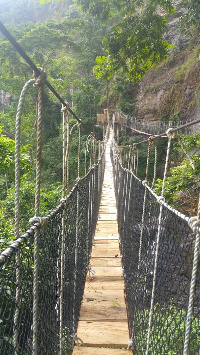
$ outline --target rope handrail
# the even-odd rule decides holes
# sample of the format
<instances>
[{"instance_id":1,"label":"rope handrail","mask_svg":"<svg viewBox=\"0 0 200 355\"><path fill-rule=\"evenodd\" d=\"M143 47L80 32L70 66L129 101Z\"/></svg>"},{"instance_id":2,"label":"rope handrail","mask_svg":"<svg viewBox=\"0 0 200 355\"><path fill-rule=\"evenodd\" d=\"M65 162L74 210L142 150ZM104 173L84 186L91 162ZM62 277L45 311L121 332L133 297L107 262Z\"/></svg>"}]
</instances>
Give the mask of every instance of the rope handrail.
<instances>
[{"instance_id":1,"label":"rope handrail","mask_svg":"<svg viewBox=\"0 0 200 355\"><path fill-rule=\"evenodd\" d=\"M150 137L147 139L142 140L139 142L133 144L137 145L148 142L149 138L151 138L151 140L155 140L159 138L167 138L167 131L157 135L153 135L146 132L141 131L134 129L133 128L120 123L118 123L122 126L126 126L125 127L130 129L136 132L137 133L145 135L147 135ZM169 129L171 133L174 133L180 130L194 125L200 123L200 119L199 119L192 121L182 125L178 126L174 128L169 128L168 131Z\"/></svg>"},{"instance_id":2,"label":"rope handrail","mask_svg":"<svg viewBox=\"0 0 200 355\"><path fill-rule=\"evenodd\" d=\"M37 78L41 73L40 71L31 59L25 52L19 44L14 38L0 20L0 30L3 34L10 42L15 48L18 52L29 65L32 68L36 75ZM56 97L67 109L79 123L81 123L81 119L72 111L66 102L65 102L54 88L46 78L45 83L50 90Z\"/></svg>"}]
</instances>

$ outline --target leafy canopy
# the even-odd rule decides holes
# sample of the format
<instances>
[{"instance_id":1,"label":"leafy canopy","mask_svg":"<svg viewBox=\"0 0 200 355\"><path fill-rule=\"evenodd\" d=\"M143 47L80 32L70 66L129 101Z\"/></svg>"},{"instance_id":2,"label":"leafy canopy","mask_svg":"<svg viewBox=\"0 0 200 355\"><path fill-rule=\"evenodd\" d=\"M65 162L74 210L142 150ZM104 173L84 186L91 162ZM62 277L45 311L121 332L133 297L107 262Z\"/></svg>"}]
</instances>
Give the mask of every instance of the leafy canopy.
<instances>
[{"instance_id":1,"label":"leafy canopy","mask_svg":"<svg viewBox=\"0 0 200 355\"><path fill-rule=\"evenodd\" d=\"M163 37L163 35L166 30L166 15L173 12L174 9L170 0L97 0L75 0L83 11L87 12L91 15L104 21L110 21L108 33L104 38L104 47L106 55L98 56L95 71L98 77L109 78L115 72L121 71L132 81L139 81L145 75L146 71L154 65L167 58L168 50L171 47Z\"/></svg>"}]
</instances>

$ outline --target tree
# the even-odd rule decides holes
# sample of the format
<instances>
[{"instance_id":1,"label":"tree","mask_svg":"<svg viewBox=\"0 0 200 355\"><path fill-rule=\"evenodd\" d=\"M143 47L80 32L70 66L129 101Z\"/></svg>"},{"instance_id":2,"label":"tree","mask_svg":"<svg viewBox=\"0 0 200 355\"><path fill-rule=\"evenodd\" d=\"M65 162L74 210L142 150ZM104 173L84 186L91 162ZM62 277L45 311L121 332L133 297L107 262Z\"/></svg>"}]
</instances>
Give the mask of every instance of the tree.
<instances>
[{"instance_id":1,"label":"tree","mask_svg":"<svg viewBox=\"0 0 200 355\"><path fill-rule=\"evenodd\" d=\"M105 21L109 21L112 17L112 23L107 34L104 38L104 46L107 56L101 56L97 58L96 72L100 77L105 75L105 70L107 76L112 74L121 70L128 78L128 80L139 81L149 68L163 60L166 59L170 46L162 36L166 30L166 15L173 12L174 9L170 0L131 0L127 1L123 0L100 0L96 1L92 0L76 0L82 10L86 11L90 14Z\"/></svg>"}]
</instances>

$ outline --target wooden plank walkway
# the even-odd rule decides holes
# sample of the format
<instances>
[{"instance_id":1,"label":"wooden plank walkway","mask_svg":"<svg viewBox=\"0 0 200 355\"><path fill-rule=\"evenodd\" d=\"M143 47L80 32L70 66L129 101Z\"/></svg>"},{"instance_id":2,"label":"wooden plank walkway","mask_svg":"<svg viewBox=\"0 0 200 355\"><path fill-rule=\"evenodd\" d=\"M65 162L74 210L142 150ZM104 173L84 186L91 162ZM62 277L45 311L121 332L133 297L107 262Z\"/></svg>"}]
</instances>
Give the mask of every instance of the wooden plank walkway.
<instances>
[{"instance_id":1,"label":"wooden plank walkway","mask_svg":"<svg viewBox=\"0 0 200 355\"><path fill-rule=\"evenodd\" d=\"M129 354L132 353L126 350L129 338L127 317L124 296L124 282L122 274L121 260L118 239L118 230L116 204L114 192L114 188L110 155L110 148L111 136L106 148L106 166L98 220L94 240L91 259L91 268L95 272L87 279L86 283L77 334L77 335L83 342L83 346L74 346L73 355L102 355L110 355L114 354L119 355Z\"/></svg>"}]
</instances>

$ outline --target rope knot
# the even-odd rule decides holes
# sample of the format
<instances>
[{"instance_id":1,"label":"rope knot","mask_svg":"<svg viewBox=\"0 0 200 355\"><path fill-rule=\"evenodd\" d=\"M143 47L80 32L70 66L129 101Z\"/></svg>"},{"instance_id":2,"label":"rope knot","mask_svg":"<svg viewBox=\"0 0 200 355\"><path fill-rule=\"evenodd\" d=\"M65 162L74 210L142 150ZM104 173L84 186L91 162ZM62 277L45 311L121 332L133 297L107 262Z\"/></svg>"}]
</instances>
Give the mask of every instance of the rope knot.
<instances>
[{"instance_id":1,"label":"rope knot","mask_svg":"<svg viewBox=\"0 0 200 355\"><path fill-rule=\"evenodd\" d=\"M193 232L196 233L200 231L200 218L199 220L198 216L193 216L195 217L191 217L188 222L189 225Z\"/></svg>"},{"instance_id":2,"label":"rope knot","mask_svg":"<svg viewBox=\"0 0 200 355\"><path fill-rule=\"evenodd\" d=\"M133 342L131 338L129 341L128 339L128 343L127 350L129 350L133 348Z\"/></svg>"},{"instance_id":3,"label":"rope knot","mask_svg":"<svg viewBox=\"0 0 200 355\"><path fill-rule=\"evenodd\" d=\"M144 186L149 183L148 182L148 181L146 179L142 181L142 185Z\"/></svg>"},{"instance_id":4,"label":"rope knot","mask_svg":"<svg viewBox=\"0 0 200 355\"><path fill-rule=\"evenodd\" d=\"M166 132L168 138L173 138L174 136L173 128L169 128Z\"/></svg>"},{"instance_id":5,"label":"rope knot","mask_svg":"<svg viewBox=\"0 0 200 355\"><path fill-rule=\"evenodd\" d=\"M96 271L95 273L95 270L92 269L90 264L88 267L88 270L89 278L91 278L91 275L95 275Z\"/></svg>"},{"instance_id":6,"label":"rope knot","mask_svg":"<svg viewBox=\"0 0 200 355\"><path fill-rule=\"evenodd\" d=\"M46 73L43 68L39 67L38 70L40 71L40 75L38 76L37 77L35 71L34 74L35 82L34 85L36 87L41 86L47 78L47 77Z\"/></svg>"},{"instance_id":7,"label":"rope knot","mask_svg":"<svg viewBox=\"0 0 200 355\"><path fill-rule=\"evenodd\" d=\"M153 140L154 136L150 136L148 139L149 144L152 144L153 142Z\"/></svg>"},{"instance_id":8,"label":"rope knot","mask_svg":"<svg viewBox=\"0 0 200 355\"><path fill-rule=\"evenodd\" d=\"M63 105L62 109L61 107L61 112L66 113L69 107L69 103L67 102L65 102L65 106Z\"/></svg>"},{"instance_id":9,"label":"rope knot","mask_svg":"<svg viewBox=\"0 0 200 355\"><path fill-rule=\"evenodd\" d=\"M164 196L158 196L157 198L157 202L160 204L164 203L165 201L165 200Z\"/></svg>"},{"instance_id":10,"label":"rope knot","mask_svg":"<svg viewBox=\"0 0 200 355\"><path fill-rule=\"evenodd\" d=\"M37 217L35 216L33 217L29 220L29 222L32 226L33 225L37 226L39 229L42 229L46 227L48 223L48 218L44 217Z\"/></svg>"},{"instance_id":11,"label":"rope knot","mask_svg":"<svg viewBox=\"0 0 200 355\"><path fill-rule=\"evenodd\" d=\"M74 343L76 343L77 347L84 346L84 344L83 340L79 337L78 338L77 334L73 334L72 337Z\"/></svg>"},{"instance_id":12,"label":"rope knot","mask_svg":"<svg viewBox=\"0 0 200 355\"><path fill-rule=\"evenodd\" d=\"M60 203L65 203L66 202L66 198L62 197L60 200Z\"/></svg>"}]
</instances>

